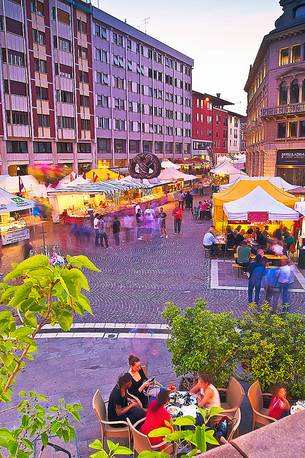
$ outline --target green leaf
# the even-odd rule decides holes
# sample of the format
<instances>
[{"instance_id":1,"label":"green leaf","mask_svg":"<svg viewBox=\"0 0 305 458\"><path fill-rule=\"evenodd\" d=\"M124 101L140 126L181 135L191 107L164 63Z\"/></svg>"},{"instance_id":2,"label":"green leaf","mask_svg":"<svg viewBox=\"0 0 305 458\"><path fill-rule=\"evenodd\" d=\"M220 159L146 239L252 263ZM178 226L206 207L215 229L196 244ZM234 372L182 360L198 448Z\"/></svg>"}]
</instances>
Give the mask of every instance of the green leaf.
<instances>
[{"instance_id":1,"label":"green leaf","mask_svg":"<svg viewBox=\"0 0 305 458\"><path fill-rule=\"evenodd\" d=\"M90 458L109 458L109 455L105 452L107 451L101 450L103 451L99 451L90 455Z\"/></svg>"},{"instance_id":2,"label":"green leaf","mask_svg":"<svg viewBox=\"0 0 305 458\"><path fill-rule=\"evenodd\" d=\"M167 436L170 432L171 434L171 429L163 427L161 427L149 432L148 437L149 437L155 438L153 437Z\"/></svg>"},{"instance_id":3,"label":"green leaf","mask_svg":"<svg viewBox=\"0 0 305 458\"><path fill-rule=\"evenodd\" d=\"M69 331L70 330L73 323L73 318L72 314L68 312L63 311L57 316L58 322L59 326L60 324L61 329L65 331Z\"/></svg>"},{"instance_id":4,"label":"green leaf","mask_svg":"<svg viewBox=\"0 0 305 458\"><path fill-rule=\"evenodd\" d=\"M44 432L43 434L42 432L41 439L41 440L43 444L45 448L46 447L48 443L48 435Z\"/></svg>"},{"instance_id":5,"label":"green leaf","mask_svg":"<svg viewBox=\"0 0 305 458\"><path fill-rule=\"evenodd\" d=\"M129 455L133 454L133 451L127 447L123 446L120 446L116 449L115 454L116 455Z\"/></svg>"},{"instance_id":6,"label":"green leaf","mask_svg":"<svg viewBox=\"0 0 305 458\"><path fill-rule=\"evenodd\" d=\"M95 440L89 444L89 447L93 449L99 450L103 450L103 445L101 441L102 440L95 439L97 440Z\"/></svg>"},{"instance_id":7,"label":"green leaf","mask_svg":"<svg viewBox=\"0 0 305 458\"><path fill-rule=\"evenodd\" d=\"M92 271L99 272L100 272L100 268L99 270L86 256L81 255L79 256L67 256L67 260L70 265L74 267L80 268L84 267Z\"/></svg>"},{"instance_id":8,"label":"green leaf","mask_svg":"<svg viewBox=\"0 0 305 458\"><path fill-rule=\"evenodd\" d=\"M173 422L174 425L177 426L191 426L195 425L195 418L191 416L182 416L184 417L179 417L175 420Z\"/></svg>"},{"instance_id":9,"label":"green leaf","mask_svg":"<svg viewBox=\"0 0 305 458\"><path fill-rule=\"evenodd\" d=\"M220 445L218 441L214 436L215 432L214 430L207 430L206 433L206 442L213 445Z\"/></svg>"},{"instance_id":10,"label":"green leaf","mask_svg":"<svg viewBox=\"0 0 305 458\"><path fill-rule=\"evenodd\" d=\"M114 454L114 452L118 449L119 445L118 443L116 444L110 440L107 440L107 446L109 450L112 453L110 454Z\"/></svg>"},{"instance_id":11,"label":"green leaf","mask_svg":"<svg viewBox=\"0 0 305 458\"><path fill-rule=\"evenodd\" d=\"M211 417L216 415L223 411L224 409L220 407L211 407L209 411L209 417Z\"/></svg>"},{"instance_id":12,"label":"green leaf","mask_svg":"<svg viewBox=\"0 0 305 458\"><path fill-rule=\"evenodd\" d=\"M49 265L49 259L47 256L39 254L29 258L25 260L20 263L9 273L4 277L4 281L6 282L13 279L17 278L23 274L24 274L32 270L39 269L37 268L45 267Z\"/></svg>"},{"instance_id":13,"label":"green leaf","mask_svg":"<svg viewBox=\"0 0 305 458\"><path fill-rule=\"evenodd\" d=\"M201 452L206 452L207 446L206 447L206 442L205 429L206 429L205 425L200 426L202 427L197 426L196 428L195 435L196 444L198 448Z\"/></svg>"}]
</instances>

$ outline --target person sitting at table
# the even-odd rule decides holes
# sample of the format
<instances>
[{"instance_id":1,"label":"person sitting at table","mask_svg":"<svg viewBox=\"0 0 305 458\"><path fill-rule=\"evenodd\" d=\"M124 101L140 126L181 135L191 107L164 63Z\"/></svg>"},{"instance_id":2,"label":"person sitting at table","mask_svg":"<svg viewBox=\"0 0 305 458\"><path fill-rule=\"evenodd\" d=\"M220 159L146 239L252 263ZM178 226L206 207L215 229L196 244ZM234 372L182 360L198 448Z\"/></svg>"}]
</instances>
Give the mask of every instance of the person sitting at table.
<instances>
[{"instance_id":1,"label":"person sitting at table","mask_svg":"<svg viewBox=\"0 0 305 458\"><path fill-rule=\"evenodd\" d=\"M146 413L143 409L139 407L138 403L134 400L128 398L127 391L131 388L132 384L132 377L129 373L125 373L125 374L119 377L118 382L112 391L109 398L108 407L108 421L125 421L128 417L132 424L145 417ZM112 425L115 427L119 427L123 426L119 424L117 425Z\"/></svg>"},{"instance_id":2,"label":"person sitting at table","mask_svg":"<svg viewBox=\"0 0 305 458\"><path fill-rule=\"evenodd\" d=\"M158 395L156 400L152 400L149 406L146 416L145 420L140 428L140 432L147 435L152 431L158 428L165 427L169 427L165 422L170 422L171 417L165 406L169 401L169 392L166 390L161 390ZM149 438L149 440L152 445L156 445L163 441L164 436L154 437Z\"/></svg>"},{"instance_id":3,"label":"person sitting at table","mask_svg":"<svg viewBox=\"0 0 305 458\"><path fill-rule=\"evenodd\" d=\"M236 263L241 266L247 269L250 263L251 248L250 247L247 243L247 241L243 241L241 247L240 245L237 249L237 256Z\"/></svg>"},{"instance_id":4,"label":"person sitting at table","mask_svg":"<svg viewBox=\"0 0 305 458\"><path fill-rule=\"evenodd\" d=\"M284 249L283 244L283 242L276 239L275 239L273 243L272 242L271 250L275 255L279 256L283 256Z\"/></svg>"},{"instance_id":5,"label":"person sitting at table","mask_svg":"<svg viewBox=\"0 0 305 458\"><path fill-rule=\"evenodd\" d=\"M253 292L255 289L255 295L254 302L258 305L259 303L262 280L266 270L267 259L258 254L255 259L255 261L251 262L248 267L248 271L250 275L249 277L248 290L248 302L251 303L253 302Z\"/></svg>"},{"instance_id":6,"label":"person sitting at table","mask_svg":"<svg viewBox=\"0 0 305 458\"><path fill-rule=\"evenodd\" d=\"M255 239L255 237L254 230L251 228L249 228L246 233L244 238L247 240L252 241L256 240Z\"/></svg>"},{"instance_id":7,"label":"person sitting at table","mask_svg":"<svg viewBox=\"0 0 305 458\"><path fill-rule=\"evenodd\" d=\"M234 231L235 243L236 247L241 246L242 242L244 241L245 231L245 230L236 231L238 230L236 228Z\"/></svg>"},{"instance_id":8,"label":"person sitting at table","mask_svg":"<svg viewBox=\"0 0 305 458\"><path fill-rule=\"evenodd\" d=\"M202 373L199 376L197 383L193 386L189 392L189 394L197 397L198 401L198 406L204 408L219 407L221 406L219 393L216 387L212 384L213 378L210 374L206 374Z\"/></svg>"},{"instance_id":9,"label":"person sitting at table","mask_svg":"<svg viewBox=\"0 0 305 458\"><path fill-rule=\"evenodd\" d=\"M295 250L295 239L291 232L286 228L285 227L284 236L284 241L286 246L287 252L290 252L291 250L292 254Z\"/></svg>"},{"instance_id":10,"label":"person sitting at table","mask_svg":"<svg viewBox=\"0 0 305 458\"><path fill-rule=\"evenodd\" d=\"M273 396L270 403L269 407L268 416L269 416L277 420L289 415L290 409L291 407L289 402L287 399L287 393L285 387L282 385L275 385L272 389Z\"/></svg>"},{"instance_id":11,"label":"person sitting at table","mask_svg":"<svg viewBox=\"0 0 305 458\"><path fill-rule=\"evenodd\" d=\"M132 384L128 391L130 394L135 396L141 401L143 408L146 408L148 404L148 397L144 393L144 389L149 387L152 382L149 382L143 370L140 360L137 356L130 355L128 359L129 365L129 373L132 378Z\"/></svg>"},{"instance_id":12,"label":"person sitting at table","mask_svg":"<svg viewBox=\"0 0 305 458\"><path fill-rule=\"evenodd\" d=\"M215 227L213 226L211 226L208 232L204 235L203 242L203 246L208 249L209 249L211 257L212 256L214 256L216 254L217 250L217 241L215 233Z\"/></svg>"},{"instance_id":13,"label":"person sitting at table","mask_svg":"<svg viewBox=\"0 0 305 458\"><path fill-rule=\"evenodd\" d=\"M283 227L281 224L280 227L275 230L273 234L273 237L279 241L282 241L283 239Z\"/></svg>"},{"instance_id":14,"label":"person sitting at table","mask_svg":"<svg viewBox=\"0 0 305 458\"><path fill-rule=\"evenodd\" d=\"M226 230L226 248L232 248L235 246L235 242L236 243L234 234L229 225Z\"/></svg>"}]
</instances>

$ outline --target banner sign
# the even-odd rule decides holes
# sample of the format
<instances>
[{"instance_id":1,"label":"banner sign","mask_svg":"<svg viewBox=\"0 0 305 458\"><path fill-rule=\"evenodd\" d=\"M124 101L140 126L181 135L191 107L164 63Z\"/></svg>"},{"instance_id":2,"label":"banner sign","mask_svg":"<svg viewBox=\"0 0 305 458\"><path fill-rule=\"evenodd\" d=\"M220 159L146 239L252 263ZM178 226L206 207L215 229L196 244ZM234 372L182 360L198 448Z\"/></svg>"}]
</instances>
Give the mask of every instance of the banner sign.
<instances>
[{"instance_id":1,"label":"banner sign","mask_svg":"<svg viewBox=\"0 0 305 458\"><path fill-rule=\"evenodd\" d=\"M254 223L259 223L268 222L269 220L269 213L267 212L262 212L256 211L258 212L253 211L255 212L248 212L248 221Z\"/></svg>"},{"instance_id":2,"label":"banner sign","mask_svg":"<svg viewBox=\"0 0 305 458\"><path fill-rule=\"evenodd\" d=\"M24 228L26 229L22 229L14 231L10 231L5 234L1 234L2 245L6 245L10 244L29 239L30 237L29 228Z\"/></svg>"},{"instance_id":3,"label":"banner sign","mask_svg":"<svg viewBox=\"0 0 305 458\"><path fill-rule=\"evenodd\" d=\"M276 164L279 165L288 165L305 166L305 150L301 149L299 150L281 150L277 151L277 160Z\"/></svg>"}]
</instances>

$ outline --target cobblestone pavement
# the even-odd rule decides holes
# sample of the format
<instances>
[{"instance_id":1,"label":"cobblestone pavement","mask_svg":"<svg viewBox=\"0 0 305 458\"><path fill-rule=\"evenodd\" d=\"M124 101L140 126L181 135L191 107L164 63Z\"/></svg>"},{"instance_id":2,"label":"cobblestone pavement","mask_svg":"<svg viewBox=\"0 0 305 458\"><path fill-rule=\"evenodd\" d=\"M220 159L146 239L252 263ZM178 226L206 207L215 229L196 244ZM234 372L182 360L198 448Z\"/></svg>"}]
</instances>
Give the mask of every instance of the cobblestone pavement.
<instances>
[{"instance_id":1,"label":"cobblestone pavement","mask_svg":"<svg viewBox=\"0 0 305 458\"><path fill-rule=\"evenodd\" d=\"M178 235L173 234L173 223L171 215L173 204L168 204L164 207L168 215L169 239L162 239L157 235L150 241L140 240L124 241L124 232L121 233L122 244L117 248L110 236L110 248L95 247L93 236L90 241L80 241L70 234L70 228L60 225L45 225L47 243L60 245L65 253L75 254L80 253L86 254L101 269L101 273L88 273L91 289L89 296L95 316L87 316L84 320L93 322L146 323L162 323L161 313L166 301L172 301L182 307L190 306L197 297L204 297L212 311L232 311L238 316L247 308L247 291L231 290L216 290L210 288L210 261L204 257L202 246L202 237L211 222L195 222L189 210L184 211L182 233ZM4 248L3 269L7 270L11 262L19 260L21 255L20 247ZM292 293L292 311L301 311L305 293ZM41 228L37 228L34 237L34 245L41 245Z\"/></svg>"}]
</instances>

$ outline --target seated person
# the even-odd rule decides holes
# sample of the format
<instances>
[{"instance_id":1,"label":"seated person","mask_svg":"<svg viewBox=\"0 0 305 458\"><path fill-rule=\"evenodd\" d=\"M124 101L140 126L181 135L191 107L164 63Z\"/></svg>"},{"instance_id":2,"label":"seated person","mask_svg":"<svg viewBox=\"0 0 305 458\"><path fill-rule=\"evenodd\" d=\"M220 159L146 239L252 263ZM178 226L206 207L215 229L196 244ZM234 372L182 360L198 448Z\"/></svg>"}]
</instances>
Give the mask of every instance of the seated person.
<instances>
[{"instance_id":1,"label":"seated person","mask_svg":"<svg viewBox=\"0 0 305 458\"><path fill-rule=\"evenodd\" d=\"M149 406L147 413L146 418L140 428L140 432L147 435L155 429L163 427L169 427L165 422L170 422L171 417L165 406L169 401L169 393L166 389L159 392L156 400L152 400ZM163 437L148 438L152 445L156 445L163 441Z\"/></svg>"},{"instance_id":2,"label":"seated person","mask_svg":"<svg viewBox=\"0 0 305 458\"><path fill-rule=\"evenodd\" d=\"M252 228L249 228L246 233L244 238L248 240L252 240L253 241L255 240L255 236L254 231Z\"/></svg>"},{"instance_id":3,"label":"seated person","mask_svg":"<svg viewBox=\"0 0 305 458\"><path fill-rule=\"evenodd\" d=\"M235 242L235 237L233 231L228 226L227 231L226 238L226 242L227 248L233 248L235 246L236 240Z\"/></svg>"},{"instance_id":4,"label":"seated person","mask_svg":"<svg viewBox=\"0 0 305 458\"><path fill-rule=\"evenodd\" d=\"M217 240L215 234L215 230L214 226L211 226L208 232L204 235L203 242L204 247L210 250L210 253L212 256L216 254L217 250Z\"/></svg>"},{"instance_id":5,"label":"seated person","mask_svg":"<svg viewBox=\"0 0 305 458\"><path fill-rule=\"evenodd\" d=\"M200 374L197 382L190 391L189 394L197 396L198 400L198 406L202 408L220 407L221 406L219 393L216 387L212 383L212 379L211 375L207 374Z\"/></svg>"},{"instance_id":6,"label":"seated person","mask_svg":"<svg viewBox=\"0 0 305 458\"><path fill-rule=\"evenodd\" d=\"M242 266L242 267L246 268L249 266L250 262L251 249L248 245L246 241L244 241L243 240L242 245L237 248L237 257L236 262L237 264Z\"/></svg>"},{"instance_id":7,"label":"seated person","mask_svg":"<svg viewBox=\"0 0 305 458\"><path fill-rule=\"evenodd\" d=\"M271 249L271 250L275 255L279 256L282 256L284 251L283 243L277 240L272 244Z\"/></svg>"},{"instance_id":8,"label":"seated person","mask_svg":"<svg viewBox=\"0 0 305 458\"><path fill-rule=\"evenodd\" d=\"M127 390L132 386L132 378L129 373L125 373L125 374L119 377L117 385L113 389L111 393L109 398L108 409L108 421L125 421L128 417L132 424L145 417L145 413L144 409L140 408L137 402L133 400L128 398L127 394ZM114 427L121 427L120 423L119 425L114 425Z\"/></svg>"},{"instance_id":9,"label":"seated person","mask_svg":"<svg viewBox=\"0 0 305 458\"><path fill-rule=\"evenodd\" d=\"M242 243L245 237L245 231L243 230L239 231L238 232L236 228L234 231L235 243L236 247L240 246Z\"/></svg>"},{"instance_id":10,"label":"seated person","mask_svg":"<svg viewBox=\"0 0 305 458\"><path fill-rule=\"evenodd\" d=\"M137 397L141 402L143 407L146 408L148 404L148 397L143 393L144 389L150 386L151 382L149 382L145 374L141 365L140 359L136 356L130 355L128 359L129 365L129 373L132 378L132 386L128 389L129 393Z\"/></svg>"},{"instance_id":11,"label":"seated person","mask_svg":"<svg viewBox=\"0 0 305 458\"><path fill-rule=\"evenodd\" d=\"M271 400L269 408L268 415L269 416L277 420L289 415L290 409L290 405L287 399L287 393L285 387L284 387L280 385L276 385L272 390L273 394L273 396Z\"/></svg>"}]
</instances>

